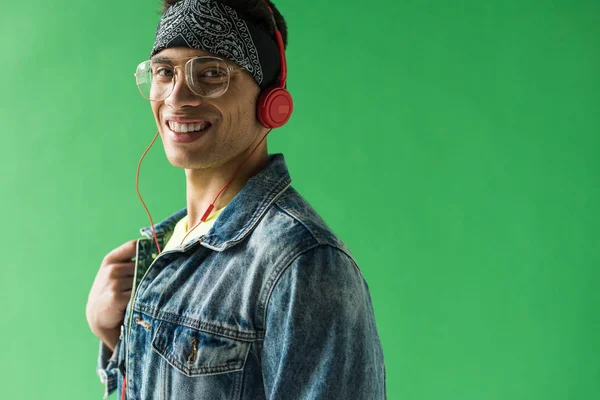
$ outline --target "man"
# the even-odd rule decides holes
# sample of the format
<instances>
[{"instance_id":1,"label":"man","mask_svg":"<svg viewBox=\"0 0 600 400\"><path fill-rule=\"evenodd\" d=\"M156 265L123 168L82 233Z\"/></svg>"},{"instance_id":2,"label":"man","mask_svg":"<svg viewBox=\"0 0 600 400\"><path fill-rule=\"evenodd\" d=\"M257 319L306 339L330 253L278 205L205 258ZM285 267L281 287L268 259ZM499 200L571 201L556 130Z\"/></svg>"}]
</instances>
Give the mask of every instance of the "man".
<instances>
[{"instance_id":1,"label":"man","mask_svg":"<svg viewBox=\"0 0 600 400\"><path fill-rule=\"evenodd\" d=\"M145 237L124 243L105 256L90 292L86 312L91 331L100 339L98 373L106 386L105 397L116 389L121 399L385 399L385 369L369 289L350 251L292 186L283 154L268 155L265 138L271 128L285 124L292 110L291 98L285 89L285 48L287 33L284 19L272 2L229 0L170 0L165 3L150 60L140 64L135 75L140 92L150 102L169 163L186 171L186 206L159 223L139 230ZM264 94L274 87L273 97Z\"/></svg>"}]
</instances>

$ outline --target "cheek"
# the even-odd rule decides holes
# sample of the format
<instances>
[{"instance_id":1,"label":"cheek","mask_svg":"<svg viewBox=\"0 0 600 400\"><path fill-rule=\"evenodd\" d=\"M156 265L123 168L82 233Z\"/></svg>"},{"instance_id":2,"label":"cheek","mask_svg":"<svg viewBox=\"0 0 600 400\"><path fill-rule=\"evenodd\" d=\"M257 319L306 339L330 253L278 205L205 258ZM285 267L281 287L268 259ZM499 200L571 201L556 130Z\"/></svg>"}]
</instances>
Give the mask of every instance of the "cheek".
<instances>
[{"instance_id":1,"label":"cheek","mask_svg":"<svg viewBox=\"0 0 600 400\"><path fill-rule=\"evenodd\" d=\"M158 115L158 107L155 103L151 103L151 109L155 117L159 116Z\"/></svg>"},{"instance_id":2,"label":"cheek","mask_svg":"<svg viewBox=\"0 0 600 400\"><path fill-rule=\"evenodd\" d=\"M226 101L229 106L255 110L258 97L260 93L260 89L253 79L254 78L245 77L237 82L233 83L226 94Z\"/></svg>"},{"instance_id":3,"label":"cheek","mask_svg":"<svg viewBox=\"0 0 600 400\"><path fill-rule=\"evenodd\" d=\"M236 93L237 97L232 100L231 106L239 111L236 111L242 116L243 116L246 121L250 122L249 120L256 118L256 111L258 96L259 93L252 88L248 88L248 91Z\"/></svg>"},{"instance_id":4,"label":"cheek","mask_svg":"<svg viewBox=\"0 0 600 400\"><path fill-rule=\"evenodd\" d=\"M153 102L151 102L151 108L153 115L155 118L157 125L160 123L159 118L159 114L160 104L157 104Z\"/></svg>"}]
</instances>

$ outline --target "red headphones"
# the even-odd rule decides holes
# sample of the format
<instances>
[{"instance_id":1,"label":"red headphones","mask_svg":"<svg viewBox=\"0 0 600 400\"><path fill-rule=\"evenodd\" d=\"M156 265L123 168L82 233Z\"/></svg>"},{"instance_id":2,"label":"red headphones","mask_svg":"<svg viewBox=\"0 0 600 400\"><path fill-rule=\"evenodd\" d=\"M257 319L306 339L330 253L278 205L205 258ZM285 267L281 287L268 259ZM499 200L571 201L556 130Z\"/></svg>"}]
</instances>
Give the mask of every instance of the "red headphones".
<instances>
[{"instance_id":1,"label":"red headphones","mask_svg":"<svg viewBox=\"0 0 600 400\"><path fill-rule=\"evenodd\" d=\"M287 68L283 40L280 31L278 30L273 11L269 5L267 5L271 15L275 32L276 39L280 53L280 58L281 70L276 84L262 91L257 102L257 118L262 125L268 128L277 128L283 126L289 119L293 110L293 101L291 95L286 89Z\"/></svg>"}]
</instances>

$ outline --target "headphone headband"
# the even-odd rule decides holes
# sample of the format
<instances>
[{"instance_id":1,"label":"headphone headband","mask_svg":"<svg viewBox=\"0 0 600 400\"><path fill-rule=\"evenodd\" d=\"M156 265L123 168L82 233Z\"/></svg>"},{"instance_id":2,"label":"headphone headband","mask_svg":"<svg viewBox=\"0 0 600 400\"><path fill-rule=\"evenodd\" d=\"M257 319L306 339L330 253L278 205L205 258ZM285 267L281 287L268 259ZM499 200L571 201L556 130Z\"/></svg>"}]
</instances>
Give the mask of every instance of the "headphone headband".
<instances>
[{"instance_id":1,"label":"headphone headband","mask_svg":"<svg viewBox=\"0 0 600 400\"><path fill-rule=\"evenodd\" d=\"M293 110L293 101L291 95L286 89L287 71L287 65L284 46L282 37L277 25L272 8L267 4L273 24L277 43L280 55L280 72L276 84L272 87L262 91L257 103L257 118L263 126L270 128L275 128L283 126L289 119Z\"/></svg>"}]
</instances>

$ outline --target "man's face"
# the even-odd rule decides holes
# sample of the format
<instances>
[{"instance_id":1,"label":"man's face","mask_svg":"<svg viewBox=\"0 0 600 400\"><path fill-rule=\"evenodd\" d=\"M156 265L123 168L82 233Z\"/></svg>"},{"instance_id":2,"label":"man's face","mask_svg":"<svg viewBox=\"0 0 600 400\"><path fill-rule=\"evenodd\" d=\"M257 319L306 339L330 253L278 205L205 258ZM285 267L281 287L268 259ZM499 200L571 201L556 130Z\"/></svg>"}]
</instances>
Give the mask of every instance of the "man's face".
<instances>
[{"instance_id":1,"label":"man's face","mask_svg":"<svg viewBox=\"0 0 600 400\"><path fill-rule=\"evenodd\" d=\"M185 81L183 67L189 58L198 56L215 55L204 51L181 47L163 49L153 57L171 58L174 66L182 66L177 72L177 80L172 92L165 100L151 103L152 110L164 145L166 155L172 166L188 169L197 169L216 168L247 153L248 148L257 143L257 138L267 131L256 119L256 101L261 89L247 70L231 70L230 84L226 92L219 98L202 98L191 91ZM210 121L212 125L199 139L189 143L179 143L173 140L176 133L169 128L169 122L176 119L194 121ZM230 66L240 67L230 61Z\"/></svg>"}]
</instances>

